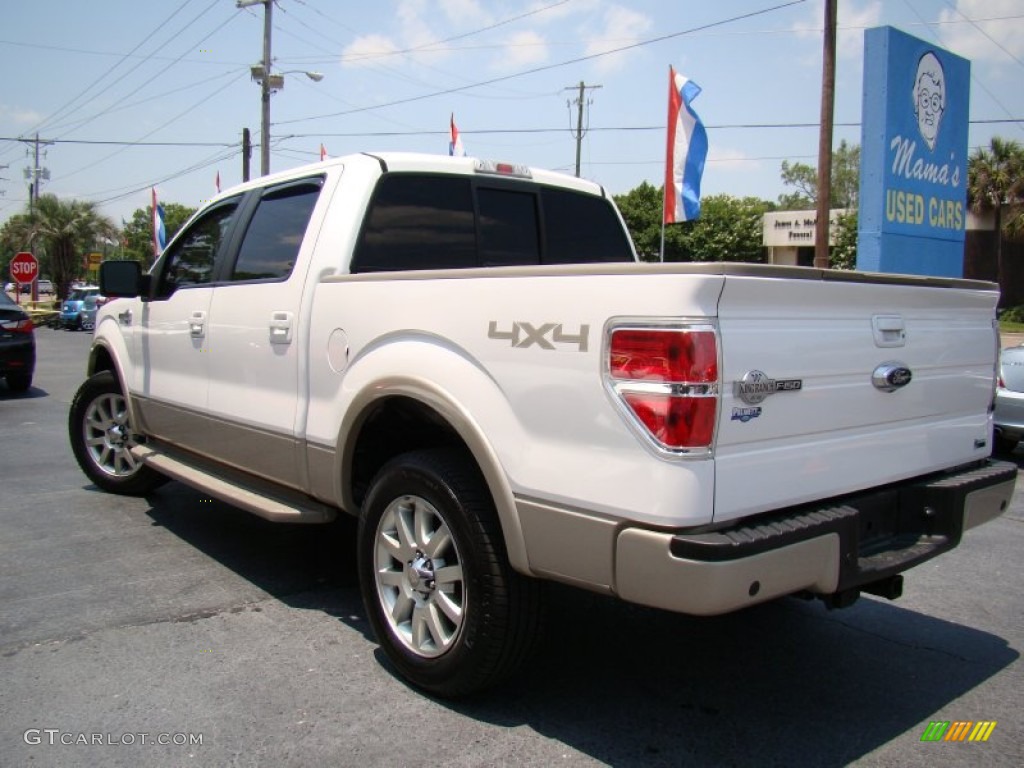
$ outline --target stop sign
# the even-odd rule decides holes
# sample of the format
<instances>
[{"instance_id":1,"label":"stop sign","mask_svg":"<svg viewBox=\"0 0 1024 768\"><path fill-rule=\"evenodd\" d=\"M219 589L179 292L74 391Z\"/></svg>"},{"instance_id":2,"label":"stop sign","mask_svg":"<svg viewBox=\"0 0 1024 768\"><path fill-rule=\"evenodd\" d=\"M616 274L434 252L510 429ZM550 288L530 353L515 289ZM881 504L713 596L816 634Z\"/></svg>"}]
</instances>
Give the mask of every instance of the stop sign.
<instances>
[{"instance_id":1,"label":"stop sign","mask_svg":"<svg viewBox=\"0 0 1024 768\"><path fill-rule=\"evenodd\" d=\"M22 252L15 255L10 262L10 274L13 281L17 283L30 283L36 279L38 275L38 262L32 253Z\"/></svg>"}]
</instances>

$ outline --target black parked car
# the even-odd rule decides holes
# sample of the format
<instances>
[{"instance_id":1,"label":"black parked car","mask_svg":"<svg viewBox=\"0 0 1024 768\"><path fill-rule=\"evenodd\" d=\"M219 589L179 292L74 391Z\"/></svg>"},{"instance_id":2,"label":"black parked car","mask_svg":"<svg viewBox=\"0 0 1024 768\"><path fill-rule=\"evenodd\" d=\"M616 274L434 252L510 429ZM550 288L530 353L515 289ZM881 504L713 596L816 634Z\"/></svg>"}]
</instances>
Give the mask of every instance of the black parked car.
<instances>
[{"instance_id":1,"label":"black parked car","mask_svg":"<svg viewBox=\"0 0 1024 768\"><path fill-rule=\"evenodd\" d=\"M11 391L24 392L30 388L35 367L35 341L33 324L28 314L4 293L0 293L0 373L6 380L7 385Z\"/></svg>"}]
</instances>

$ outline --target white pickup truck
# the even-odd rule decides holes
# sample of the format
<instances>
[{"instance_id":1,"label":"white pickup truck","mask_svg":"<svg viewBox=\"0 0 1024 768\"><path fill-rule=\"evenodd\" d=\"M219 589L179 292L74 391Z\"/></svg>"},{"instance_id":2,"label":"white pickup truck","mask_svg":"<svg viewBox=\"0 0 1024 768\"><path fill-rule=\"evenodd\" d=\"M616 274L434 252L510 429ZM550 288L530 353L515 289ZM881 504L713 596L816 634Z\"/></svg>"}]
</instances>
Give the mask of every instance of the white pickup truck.
<instances>
[{"instance_id":1,"label":"white pickup truck","mask_svg":"<svg viewBox=\"0 0 1024 768\"><path fill-rule=\"evenodd\" d=\"M362 594L377 638L396 667L413 684L450 697L480 689L512 673L539 634L543 580L554 580L664 609L708 616L794 593L819 595L838 608L865 592L897 597L903 571L957 546L964 530L998 516L1011 500L1017 467L990 460L997 339L994 286L985 283L732 264L639 264L616 207L599 185L552 173L470 159L400 154L362 154L268 176L221 194L193 217L146 275L135 262L107 262L101 270L102 294L114 298L99 313L86 379L69 410L70 443L83 470L102 490L140 494L171 477L273 521L325 523L341 512L359 517L356 547Z\"/></svg>"}]
</instances>

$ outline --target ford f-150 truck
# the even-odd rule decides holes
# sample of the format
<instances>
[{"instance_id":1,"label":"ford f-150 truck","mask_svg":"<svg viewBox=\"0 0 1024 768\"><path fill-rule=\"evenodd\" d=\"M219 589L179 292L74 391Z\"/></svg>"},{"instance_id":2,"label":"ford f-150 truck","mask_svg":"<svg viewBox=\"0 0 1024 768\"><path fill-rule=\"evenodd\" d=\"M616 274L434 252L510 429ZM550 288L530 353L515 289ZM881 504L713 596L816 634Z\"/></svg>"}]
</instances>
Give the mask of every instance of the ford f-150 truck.
<instances>
[{"instance_id":1,"label":"ford f-150 truck","mask_svg":"<svg viewBox=\"0 0 1024 768\"><path fill-rule=\"evenodd\" d=\"M340 513L359 517L356 550L362 594L375 635L395 666L411 683L442 695L458 696L493 684L520 665L539 633L543 581L554 580L649 606L698 615L720 614L790 594L813 594L840 608L865 592L896 598L904 571L956 546L965 530L999 515L1011 500L1017 467L990 460L997 339L994 286L985 283L740 264L640 264L614 203L600 185L499 162L405 154L361 154L262 178L219 195L189 220L146 275L135 262L107 262L101 269L101 291L114 299L99 311L85 380L69 409L70 441L81 468L100 489L142 495L170 477L273 521L325 523Z\"/></svg>"}]
</instances>

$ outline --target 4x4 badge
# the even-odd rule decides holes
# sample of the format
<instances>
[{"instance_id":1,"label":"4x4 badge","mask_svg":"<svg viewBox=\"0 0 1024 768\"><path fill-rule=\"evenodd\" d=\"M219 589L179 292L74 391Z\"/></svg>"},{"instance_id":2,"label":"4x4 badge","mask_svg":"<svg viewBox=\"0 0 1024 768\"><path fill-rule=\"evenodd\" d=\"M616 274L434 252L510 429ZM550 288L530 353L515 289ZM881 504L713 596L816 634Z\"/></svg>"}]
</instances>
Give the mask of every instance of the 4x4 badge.
<instances>
[{"instance_id":1,"label":"4x4 badge","mask_svg":"<svg viewBox=\"0 0 1024 768\"><path fill-rule=\"evenodd\" d=\"M749 405L757 405L764 401L768 396L778 392L787 392L798 391L802 389L802 379L772 379L760 370L751 370L746 373L741 380L734 383L734 394Z\"/></svg>"}]
</instances>

